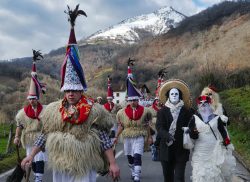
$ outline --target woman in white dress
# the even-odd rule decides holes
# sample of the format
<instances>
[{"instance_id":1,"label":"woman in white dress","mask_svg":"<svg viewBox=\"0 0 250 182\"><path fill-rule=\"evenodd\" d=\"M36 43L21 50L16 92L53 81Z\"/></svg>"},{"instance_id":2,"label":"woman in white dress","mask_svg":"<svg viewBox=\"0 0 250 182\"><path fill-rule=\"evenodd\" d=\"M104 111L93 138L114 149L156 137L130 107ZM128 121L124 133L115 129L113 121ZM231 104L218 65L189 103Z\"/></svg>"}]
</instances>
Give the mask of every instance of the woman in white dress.
<instances>
[{"instance_id":1,"label":"woman in white dress","mask_svg":"<svg viewBox=\"0 0 250 182\"><path fill-rule=\"evenodd\" d=\"M236 164L235 159L232 154L233 147L228 136L227 132L219 116L214 114L211 105L211 98L207 96L201 96L197 99L198 109L198 113L194 115L189 124L190 130L190 137L195 139L195 145L193 151L192 159L191 163L193 168L192 175L192 182L227 182L231 181L231 175L233 174L234 170ZM223 165L226 161L228 164L228 168L224 169ZM230 155L230 160L225 160L225 156L229 157L227 156Z\"/></svg>"}]
</instances>

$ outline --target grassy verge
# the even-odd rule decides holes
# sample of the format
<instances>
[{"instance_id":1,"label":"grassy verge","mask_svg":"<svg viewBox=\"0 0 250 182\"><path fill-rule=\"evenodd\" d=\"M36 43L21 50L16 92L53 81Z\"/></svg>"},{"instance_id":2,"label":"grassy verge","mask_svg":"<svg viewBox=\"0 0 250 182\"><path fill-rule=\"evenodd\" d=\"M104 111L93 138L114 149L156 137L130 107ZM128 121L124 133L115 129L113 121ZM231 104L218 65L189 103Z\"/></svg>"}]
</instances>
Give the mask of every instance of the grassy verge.
<instances>
[{"instance_id":1,"label":"grassy verge","mask_svg":"<svg viewBox=\"0 0 250 182\"><path fill-rule=\"evenodd\" d=\"M1 154L5 153L8 140L8 138L0 138L0 154Z\"/></svg>"},{"instance_id":2,"label":"grassy verge","mask_svg":"<svg viewBox=\"0 0 250 182\"><path fill-rule=\"evenodd\" d=\"M7 155L1 160L0 161L0 173L6 172L7 171L15 167L17 163L17 156L15 151L14 153L12 153L8 155ZM20 155L21 159L25 157L25 152L22 148L20 151Z\"/></svg>"},{"instance_id":3,"label":"grassy verge","mask_svg":"<svg viewBox=\"0 0 250 182\"><path fill-rule=\"evenodd\" d=\"M234 144L236 152L241 156L245 164L247 165L248 169L250 169L250 98L250 86L240 88L227 90L220 93L221 99L223 102L224 107L225 107L229 117L231 123L228 127L232 142Z\"/></svg>"},{"instance_id":4,"label":"grassy verge","mask_svg":"<svg viewBox=\"0 0 250 182\"><path fill-rule=\"evenodd\" d=\"M2 173L9 170L15 167L17 163L17 155L14 149L14 145L11 146L11 151L14 151L9 154L6 154L6 151L8 139L9 126L10 128L9 124L0 124L0 173ZM20 151L20 156L22 159L25 155L25 150L21 148Z\"/></svg>"},{"instance_id":5,"label":"grassy verge","mask_svg":"<svg viewBox=\"0 0 250 182\"><path fill-rule=\"evenodd\" d=\"M232 122L229 127L228 127L231 138L231 140L234 146L236 151L242 158L245 164L247 165L248 169L250 169L250 135L250 131L245 129L243 125L240 125L235 122Z\"/></svg>"}]
</instances>

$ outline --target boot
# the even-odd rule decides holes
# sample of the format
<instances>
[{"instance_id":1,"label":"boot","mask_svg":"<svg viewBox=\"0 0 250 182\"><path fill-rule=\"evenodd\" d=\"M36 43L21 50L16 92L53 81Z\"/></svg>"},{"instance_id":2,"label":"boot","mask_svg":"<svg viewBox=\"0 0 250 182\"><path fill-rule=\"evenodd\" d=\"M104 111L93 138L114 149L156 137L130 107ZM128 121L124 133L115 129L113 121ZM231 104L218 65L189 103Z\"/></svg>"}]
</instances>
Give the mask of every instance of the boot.
<instances>
[{"instance_id":1,"label":"boot","mask_svg":"<svg viewBox=\"0 0 250 182\"><path fill-rule=\"evenodd\" d=\"M134 182L140 182L141 166L134 166L134 174L135 174L134 178Z\"/></svg>"},{"instance_id":2,"label":"boot","mask_svg":"<svg viewBox=\"0 0 250 182\"><path fill-rule=\"evenodd\" d=\"M35 178L34 182L42 182L42 180L43 174L39 173L35 173L34 176L35 174Z\"/></svg>"},{"instance_id":3,"label":"boot","mask_svg":"<svg viewBox=\"0 0 250 182\"><path fill-rule=\"evenodd\" d=\"M131 179L134 180L135 174L134 168L134 164L129 164L129 166L131 173Z\"/></svg>"}]
</instances>

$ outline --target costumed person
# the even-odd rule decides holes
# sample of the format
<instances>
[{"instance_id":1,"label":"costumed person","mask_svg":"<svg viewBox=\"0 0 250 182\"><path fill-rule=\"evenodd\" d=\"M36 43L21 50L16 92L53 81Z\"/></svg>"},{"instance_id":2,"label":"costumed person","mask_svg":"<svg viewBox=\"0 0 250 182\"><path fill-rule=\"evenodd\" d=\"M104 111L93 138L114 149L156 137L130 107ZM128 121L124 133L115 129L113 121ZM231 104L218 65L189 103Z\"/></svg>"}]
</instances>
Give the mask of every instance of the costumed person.
<instances>
[{"instance_id":1,"label":"costumed person","mask_svg":"<svg viewBox=\"0 0 250 182\"><path fill-rule=\"evenodd\" d=\"M152 114L153 119L152 120L152 126L155 130L155 128L157 113L162 107L163 105L161 101L160 103L159 96L159 91L161 86L162 86L164 79L164 77L166 73L165 68L161 69L158 73L158 75L157 86L155 92L155 97L151 107L150 107Z\"/></svg>"},{"instance_id":2,"label":"costumed person","mask_svg":"<svg viewBox=\"0 0 250 182\"><path fill-rule=\"evenodd\" d=\"M36 69L36 61L42 59L43 57L39 51L33 50L33 61L30 86L27 98L30 104L26 106L17 113L16 118L17 126L14 140L14 144L18 145L22 144L22 146L26 149L26 153L27 157L31 152L32 148L36 138L41 134L42 124L41 120L41 116L44 112L45 106L40 103L39 100L41 92L45 93L45 88L43 84L38 81ZM45 161L47 161L47 157L46 153L41 151L34 158L32 162L32 168L35 177L34 182L41 182L43 177Z\"/></svg>"},{"instance_id":3,"label":"costumed person","mask_svg":"<svg viewBox=\"0 0 250 182\"><path fill-rule=\"evenodd\" d=\"M102 104L102 100L103 100L101 96L98 96L96 99L96 103L100 104L101 106Z\"/></svg>"},{"instance_id":4,"label":"costumed person","mask_svg":"<svg viewBox=\"0 0 250 182\"><path fill-rule=\"evenodd\" d=\"M213 108L214 112L214 114L218 115L225 124L223 125L228 125L229 123L227 114L224 107L223 107L221 102L220 104L220 98L218 92L217 94L217 90L214 86L210 85L209 86L204 88L201 93L201 95L205 95L210 97L211 99L211 107Z\"/></svg>"},{"instance_id":5,"label":"costumed person","mask_svg":"<svg viewBox=\"0 0 250 182\"><path fill-rule=\"evenodd\" d=\"M197 114L193 115L189 125L190 133L191 138L195 139L193 152L191 164L193 168L192 175L192 182L230 182L235 169L236 163L235 159L232 154L233 147L224 126L222 121L219 116L213 113L213 109L211 105L211 98L204 95L197 98L198 110ZM225 155L227 158L225 166ZM229 158L229 153L230 155L230 161Z\"/></svg>"},{"instance_id":6,"label":"costumed person","mask_svg":"<svg viewBox=\"0 0 250 182\"><path fill-rule=\"evenodd\" d=\"M157 119L156 123L157 137L159 140L159 159L161 163L163 171L164 178L164 182L184 182L185 180L184 176L185 172L186 163L189 159L189 150L183 148L183 132L182 127L187 127L193 113L192 112L190 98L190 93L188 85L184 81L176 79L172 79L166 81L160 88L159 95L160 101L166 104L157 112Z\"/></svg>"},{"instance_id":7,"label":"costumed person","mask_svg":"<svg viewBox=\"0 0 250 182\"><path fill-rule=\"evenodd\" d=\"M224 125L225 129L227 132L228 138L230 139L229 133L228 132L227 127L230 123L227 113L225 109L220 101L220 98L217 90L216 87L210 84L209 86L204 88L201 93L201 95L205 95L211 98L211 106L213 110L213 113L219 116ZM228 150L226 151L225 160L221 168L222 172L225 173L229 172L231 171L227 169L230 167L231 159L231 154L230 150ZM227 176L231 176L229 175L224 175Z\"/></svg>"},{"instance_id":8,"label":"costumed person","mask_svg":"<svg viewBox=\"0 0 250 182\"><path fill-rule=\"evenodd\" d=\"M112 128L111 127L111 132L110 137L113 142L114 140L116 135L117 129L116 115L117 113L121 108L121 106L117 104L114 104L113 101L113 91L111 85L111 80L110 76L108 76L108 80L107 97L107 103L106 103L103 105L106 110L111 114L114 121L114 124Z\"/></svg>"},{"instance_id":9,"label":"costumed person","mask_svg":"<svg viewBox=\"0 0 250 182\"><path fill-rule=\"evenodd\" d=\"M118 126L118 130L115 142L116 142L120 134L122 133L123 140L124 144L124 152L127 157L129 165L131 172L131 177L134 182L140 182L141 169L142 165L142 160L141 158L143 154L144 150L144 142L145 138L149 143L152 143L152 136L150 135L149 124L152 118L151 113L148 108L142 106L137 103L139 103L139 99L141 95L140 91L136 88L136 84L133 78L132 72L130 66L133 65L133 61L129 57L128 64L127 90L128 99L127 99L129 103L126 107L118 111L117 116Z\"/></svg>"},{"instance_id":10,"label":"costumed person","mask_svg":"<svg viewBox=\"0 0 250 182\"><path fill-rule=\"evenodd\" d=\"M151 135L154 135L155 133L156 128L155 127L157 118L157 114L158 112L163 106L162 102L160 102L159 97L159 92L160 88L163 83L164 77L166 73L165 68L161 69L158 73L158 75L157 86L155 92L155 96L152 106L150 108L151 114L152 112L152 117L151 130L151 132L152 130ZM151 148L153 147L157 147L159 146L159 142L160 142L159 138L156 138L155 142L155 146L152 146L151 144Z\"/></svg>"},{"instance_id":11,"label":"costumed person","mask_svg":"<svg viewBox=\"0 0 250 182\"><path fill-rule=\"evenodd\" d=\"M142 95L139 100L139 105L146 107L150 107L152 104L150 97L149 98L150 91L147 86L148 85L144 84L140 86L140 89L139 89L142 94Z\"/></svg>"},{"instance_id":12,"label":"costumed person","mask_svg":"<svg viewBox=\"0 0 250 182\"><path fill-rule=\"evenodd\" d=\"M65 95L64 99L52 103L47 106L42 117L43 125L42 133L37 139L30 155L22 161L22 167L29 165L36 153L44 148L46 148L48 155L49 166L51 166L53 170L53 182L96 182L96 173L99 171L103 172L105 164L104 156L108 163L108 170L114 181L119 177L120 171L117 165L113 154L112 143L107 133L113 125L111 115L101 106L95 103L84 94L87 88L83 70L79 61L79 53L74 31L75 20L78 15L86 15L84 11L78 9L79 5L72 11L68 6L68 11L66 12L69 16L69 20L71 24L71 30L65 57L61 70L62 77L61 88Z\"/></svg>"}]
</instances>

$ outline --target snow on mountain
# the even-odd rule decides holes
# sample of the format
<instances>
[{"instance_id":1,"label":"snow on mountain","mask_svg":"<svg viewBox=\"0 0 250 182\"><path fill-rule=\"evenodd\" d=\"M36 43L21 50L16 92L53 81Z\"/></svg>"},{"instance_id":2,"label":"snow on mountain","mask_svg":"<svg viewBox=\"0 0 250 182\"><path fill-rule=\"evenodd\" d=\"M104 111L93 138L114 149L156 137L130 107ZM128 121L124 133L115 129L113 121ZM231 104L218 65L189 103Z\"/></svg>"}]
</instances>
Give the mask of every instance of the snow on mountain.
<instances>
[{"instance_id":1,"label":"snow on mountain","mask_svg":"<svg viewBox=\"0 0 250 182\"><path fill-rule=\"evenodd\" d=\"M103 30L98 31L86 39L84 42L90 43L97 43L98 41L109 40L121 44L131 44L135 43L139 41L143 38L149 36L153 36L165 33L172 27L176 27L177 24L186 17L186 16L178 12L171 7L164 7L152 13L138 16L125 20L113 26Z\"/></svg>"}]
</instances>

